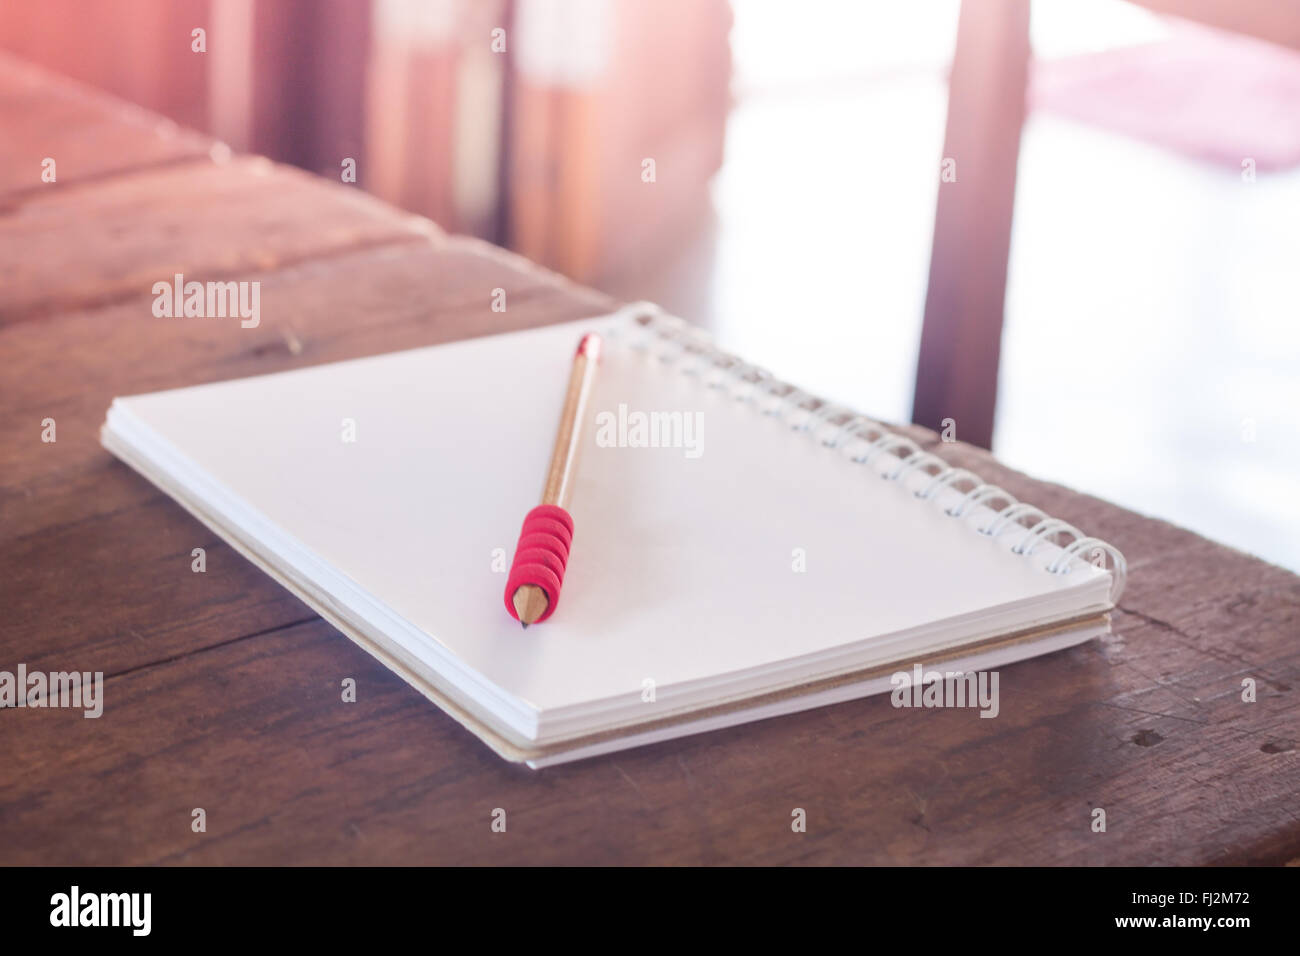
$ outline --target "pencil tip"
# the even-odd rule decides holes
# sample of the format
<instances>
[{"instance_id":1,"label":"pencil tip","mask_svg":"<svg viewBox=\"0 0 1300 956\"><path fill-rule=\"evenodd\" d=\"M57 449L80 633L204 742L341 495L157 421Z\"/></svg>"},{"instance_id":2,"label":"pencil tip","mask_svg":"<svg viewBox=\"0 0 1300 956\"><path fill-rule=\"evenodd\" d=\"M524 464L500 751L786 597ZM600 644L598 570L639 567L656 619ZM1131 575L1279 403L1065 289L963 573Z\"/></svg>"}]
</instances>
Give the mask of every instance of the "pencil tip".
<instances>
[{"instance_id":1,"label":"pencil tip","mask_svg":"<svg viewBox=\"0 0 1300 956\"><path fill-rule=\"evenodd\" d=\"M598 361L600 357L601 345L601 339L599 335L595 333L587 333L580 340L577 351L577 355L584 355L593 360Z\"/></svg>"},{"instance_id":2,"label":"pencil tip","mask_svg":"<svg viewBox=\"0 0 1300 956\"><path fill-rule=\"evenodd\" d=\"M527 628L530 624L538 622L546 613L549 602L545 591L536 585L526 584L516 589L511 602L515 611L515 615L523 627Z\"/></svg>"},{"instance_id":3,"label":"pencil tip","mask_svg":"<svg viewBox=\"0 0 1300 956\"><path fill-rule=\"evenodd\" d=\"M521 621L521 628L525 630L529 627L529 623L525 621Z\"/></svg>"}]
</instances>

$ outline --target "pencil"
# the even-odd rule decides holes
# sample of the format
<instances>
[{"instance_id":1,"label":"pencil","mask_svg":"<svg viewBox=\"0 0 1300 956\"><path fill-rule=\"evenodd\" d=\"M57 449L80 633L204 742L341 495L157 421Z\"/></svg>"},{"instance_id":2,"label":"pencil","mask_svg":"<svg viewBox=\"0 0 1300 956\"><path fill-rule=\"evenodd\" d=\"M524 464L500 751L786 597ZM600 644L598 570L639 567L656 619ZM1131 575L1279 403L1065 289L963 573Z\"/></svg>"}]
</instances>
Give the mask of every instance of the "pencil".
<instances>
[{"instance_id":1,"label":"pencil","mask_svg":"<svg viewBox=\"0 0 1300 956\"><path fill-rule=\"evenodd\" d=\"M573 535L573 520L568 511L577 463L582 422L599 358L601 342L599 335L589 333L580 340L573 361L551 459L539 505L525 517L505 593L506 609L526 628L549 617L556 609Z\"/></svg>"}]
</instances>

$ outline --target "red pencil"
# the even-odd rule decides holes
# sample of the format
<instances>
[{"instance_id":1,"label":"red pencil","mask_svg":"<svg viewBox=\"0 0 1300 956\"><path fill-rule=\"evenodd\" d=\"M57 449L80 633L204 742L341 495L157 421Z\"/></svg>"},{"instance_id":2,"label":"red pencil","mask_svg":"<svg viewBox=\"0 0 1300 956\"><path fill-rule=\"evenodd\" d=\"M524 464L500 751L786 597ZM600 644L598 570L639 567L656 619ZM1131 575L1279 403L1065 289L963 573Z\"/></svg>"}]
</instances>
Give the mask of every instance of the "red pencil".
<instances>
[{"instance_id":1,"label":"red pencil","mask_svg":"<svg viewBox=\"0 0 1300 956\"><path fill-rule=\"evenodd\" d=\"M549 468L540 504L525 516L505 592L505 603L508 611L526 628L549 617L556 609L575 527L567 508L571 494L583 418L599 358L601 342L599 335L591 333L583 336L575 354Z\"/></svg>"}]
</instances>

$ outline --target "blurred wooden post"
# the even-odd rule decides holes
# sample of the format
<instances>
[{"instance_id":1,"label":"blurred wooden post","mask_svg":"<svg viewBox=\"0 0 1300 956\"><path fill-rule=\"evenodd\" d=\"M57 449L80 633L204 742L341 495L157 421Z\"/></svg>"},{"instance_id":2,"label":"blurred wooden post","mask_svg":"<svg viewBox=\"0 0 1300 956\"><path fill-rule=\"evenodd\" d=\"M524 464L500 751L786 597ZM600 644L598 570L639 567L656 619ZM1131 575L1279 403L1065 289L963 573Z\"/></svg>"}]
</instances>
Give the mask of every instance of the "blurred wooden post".
<instances>
[{"instance_id":1,"label":"blurred wooden post","mask_svg":"<svg viewBox=\"0 0 1300 956\"><path fill-rule=\"evenodd\" d=\"M622 0L607 5L520 3L511 75L512 119L508 165L508 244L526 257L581 281L594 282L634 271L670 251L708 212L710 179L720 166L730 99L730 5L724 0Z\"/></svg>"},{"instance_id":2,"label":"blurred wooden post","mask_svg":"<svg viewBox=\"0 0 1300 956\"><path fill-rule=\"evenodd\" d=\"M953 419L959 440L991 448L1019 142L1024 118L1029 56L1029 0L963 0L951 76L943 164L955 174L955 181L941 181L912 416L913 422L941 431L943 419Z\"/></svg>"},{"instance_id":3,"label":"blurred wooden post","mask_svg":"<svg viewBox=\"0 0 1300 956\"><path fill-rule=\"evenodd\" d=\"M514 52L513 4L503 0L447 0L433 5L425 0L374 0L373 34L366 83L366 189L391 202L431 218L447 229L500 241L502 226L501 174L507 65Z\"/></svg>"}]
</instances>

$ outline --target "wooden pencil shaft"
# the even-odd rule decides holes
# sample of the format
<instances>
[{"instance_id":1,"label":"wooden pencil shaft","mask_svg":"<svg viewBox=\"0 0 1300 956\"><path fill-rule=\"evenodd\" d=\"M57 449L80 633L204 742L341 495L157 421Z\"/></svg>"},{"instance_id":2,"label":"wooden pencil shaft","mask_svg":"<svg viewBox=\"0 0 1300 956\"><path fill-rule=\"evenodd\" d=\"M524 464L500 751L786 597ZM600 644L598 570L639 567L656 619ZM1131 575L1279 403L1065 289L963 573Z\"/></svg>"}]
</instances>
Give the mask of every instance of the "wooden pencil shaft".
<instances>
[{"instance_id":1,"label":"wooden pencil shaft","mask_svg":"<svg viewBox=\"0 0 1300 956\"><path fill-rule=\"evenodd\" d=\"M582 420L594 377L597 358L579 350L574 359L549 469L540 503L566 508L572 491L572 482L576 468Z\"/></svg>"}]
</instances>

